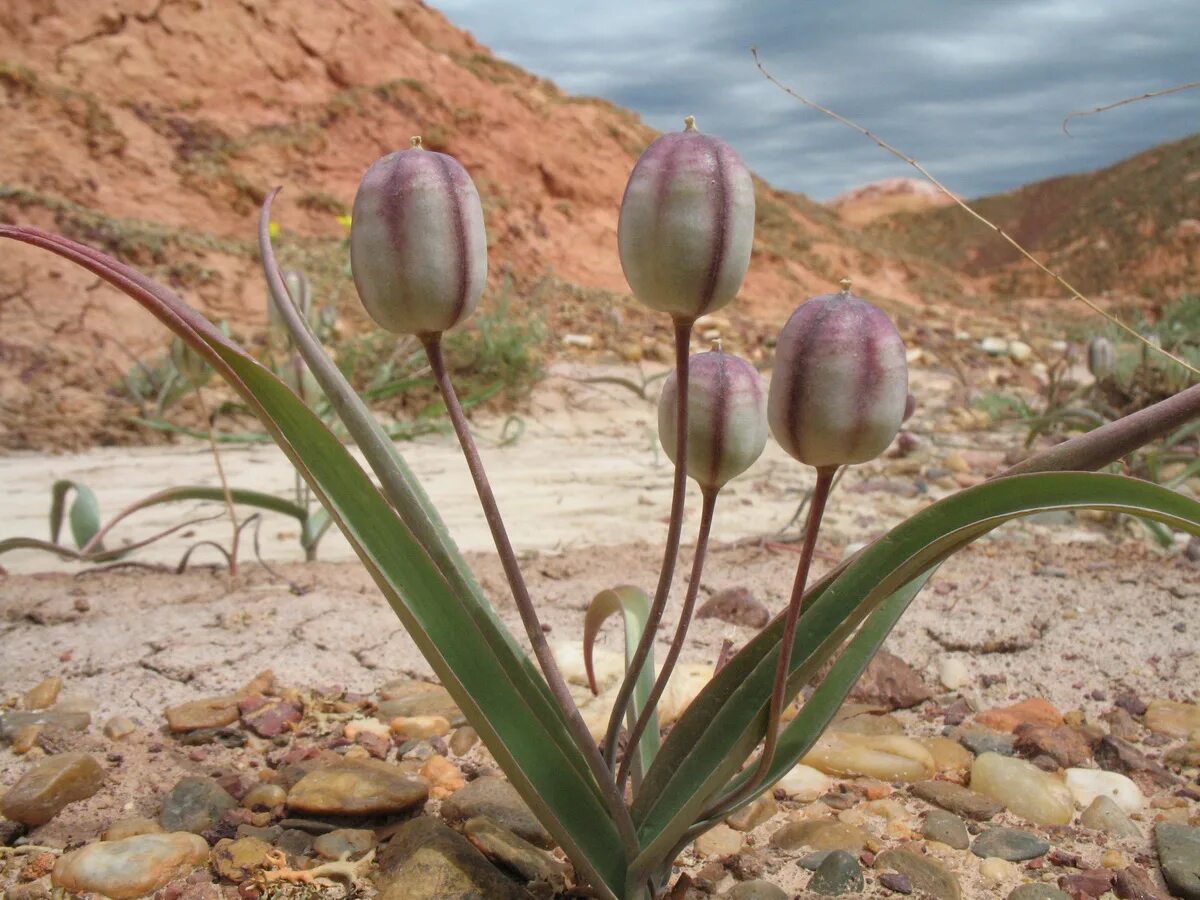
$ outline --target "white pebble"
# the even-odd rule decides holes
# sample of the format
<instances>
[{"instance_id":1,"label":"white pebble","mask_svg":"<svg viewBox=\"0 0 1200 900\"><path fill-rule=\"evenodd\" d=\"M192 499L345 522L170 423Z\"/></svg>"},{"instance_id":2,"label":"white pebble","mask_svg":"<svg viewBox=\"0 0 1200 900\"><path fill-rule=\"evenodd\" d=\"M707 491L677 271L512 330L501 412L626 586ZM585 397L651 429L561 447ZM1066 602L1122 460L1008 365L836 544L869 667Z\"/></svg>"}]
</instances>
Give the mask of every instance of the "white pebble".
<instances>
[{"instance_id":1,"label":"white pebble","mask_svg":"<svg viewBox=\"0 0 1200 900\"><path fill-rule=\"evenodd\" d=\"M970 674L968 668L959 658L942 658L938 664L938 677L943 686L949 690L957 690L970 682Z\"/></svg>"},{"instance_id":2,"label":"white pebble","mask_svg":"<svg viewBox=\"0 0 1200 900\"><path fill-rule=\"evenodd\" d=\"M833 784L833 780L817 769L803 764L796 764L775 786L782 789L789 798L803 802L811 802L828 792Z\"/></svg>"},{"instance_id":3,"label":"white pebble","mask_svg":"<svg viewBox=\"0 0 1200 900\"><path fill-rule=\"evenodd\" d=\"M1065 771L1066 783L1077 805L1087 808L1097 796L1105 796L1111 799L1126 813L1134 813L1144 808L1146 799L1140 788L1128 777L1119 773L1093 769L1072 768Z\"/></svg>"}]
</instances>

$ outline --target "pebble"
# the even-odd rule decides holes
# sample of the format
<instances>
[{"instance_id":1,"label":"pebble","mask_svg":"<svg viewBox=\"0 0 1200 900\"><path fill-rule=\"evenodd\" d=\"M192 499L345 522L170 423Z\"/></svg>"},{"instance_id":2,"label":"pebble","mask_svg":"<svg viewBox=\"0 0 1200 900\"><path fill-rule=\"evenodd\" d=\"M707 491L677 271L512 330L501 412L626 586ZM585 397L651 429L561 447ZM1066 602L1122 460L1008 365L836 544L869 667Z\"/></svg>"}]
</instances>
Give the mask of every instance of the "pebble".
<instances>
[{"instance_id":1,"label":"pebble","mask_svg":"<svg viewBox=\"0 0 1200 900\"><path fill-rule=\"evenodd\" d=\"M379 900L465 900L469 898L487 898L491 900L530 900L530 893L505 876L494 866L466 839L432 816L419 816L404 823L378 855L379 873L375 880Z\"/></svg>"},{"instance_id":2,"label":"pebble","mask_svg":"<svg viewBox=\"0 0 1200 900\"><path fill-rule=\"evenodd\" d=\"M1144 721L1147 728L1154 732L1174 737L1187 738L1193 732L1200 730L1200 705L1159 699L1151 702L1146 711Z\"/></svg>"},{"instance_id":3,"label":"pebble","mask_svg":"<svg viewBox=\"0 0 1200 900\"><path fill-rule=\"evenodd\" d=\"M828 855L835 851L829 850L822 850L806 854L797 861L801 867L810 871L814 871L818 868Z\"/></svg>"},{"instance_id":4,"label":"pebble","mask_svg":"<svg viewBox=\"0 0 1200 900\"><path fill-rule=\"evenodd\" d=\"M554 891L563 891L566 886L568 867L552 855L528 842L483 816L470 819L464 825L463 834L484 856L520 874L528 882L540 882L550 886Z\"/></svg>"},{"instance_id":5,"label":"pebble","mask_svg":"<svg viewBox=\"0 0 1200 900\"><path fill-rule=\"evenodd\" d=\"M1015 340L1009 342L1007 350L1009 356L1014 362L1023 363L1029 360L1033 354L1033 350L1031 346L1023 341Z\"/></svg>"},{"instance_id":6,"label":"pebble","mask_svg":"<svg viewBox=\"0 0 1200 900\"><path fill-rule=\"evenodd\" d=\"M1155 845L1162 871L1167 884L1174 896L1186 900L1200 900L1200 827L1192 827L1172 823L1160 822L1154 829Z\"/></svg>"},{"instance_id":7,"label":"pebble","mask_svg":"<svg viewBox=\"0 0 1200 900\"><path fill-rule=\"evenodd\" d=\"M907 876L911 883L912 889L932 896L938 900L962 900L962 891L956 876L942 864L928 856L912 850L902 849L892 849L879 854L874 861L875 868L885 870L890 869Z\"/></svg>"},{"instance_id":8,"label":"pebble","mask_svg":"<svg viewBox=\"0 0 1200 900\"><path fill-rule=\"evenodd\" d=\"M475 729L469 726L462 726L455 730L448 742L449 749L457 756L465 756L479 741L479 737Z\"/></svg>"},{"instance_id":9,"label":"pebble","mask_svg":"<svg viewBox=\"0 0 1200 900\"><path fill-rule=\"evenodd\" d=\"M778 811L778 805L772 793L767 793L726 818L726 823L732 828L742 832L748 832L771 819Z\"/></svg>"},{"instance_id":10,"label":"pebble","mask_svg":"<svg viewBox=\"0 0 1200 900\"><path fill-rule=\"evenodd\" d=\"M1180 746L1167 751L1163 760L1169 764L1181 767L1200 767L1200 739L1190 741Z\"/></svg>"},{"instance_id":11,"label":"pebble","mask_svg":"<svg viewBox=\"0 0 1200 900\"><path fill-rule=\"evenodd\" d=\"M1018 887L1008 894L1008 900L1072 900L1071 896L1058 888L1048 884L1026 883Z\"/></svg>"},{"instance_id":12,"label":"pebble","mask_svg":"<svg viewBox=\"0 0 1200 900\"><path fill-rule=\"evenodd\" d=\"M788 894L779 887L772 883L761 879L755 879L737 884L722 896L734 900L788 900Z\"/></svg>"},{"instance_id":13,"label":"pebble","mask_svg":"<svg viewBox=\"0 0 1200 900\"><path fill-rule=\"evenodd\" d=\"M237 801L213 779L196 776L189 776L180 780L163 799L158 819L165 831L172 832L187 832L199 834L212 828L221 818L225 811L239 806Z\"/></svg>"},{"instance_id":14,"label":"pebble","mask_svg":"<svg viewBox=\"0 0 1200 900\"><path fill-rule=\"evenodd\" d=\"M274 842L275 846L286 853L289 858L298 862L309 854L315 841L315 835L305 830L289 828L283 830Z\"/></svg>"},{"instance_id":15,"label":"pebble","mask_svg":"<svg viewBox=\"0 0 1200 900\"><path fill-rule=\"evenodd\" d=\"M933 695L918 672L904 660L886 650L879 650L871 660L850 693L851 698L860 702L880 705L890 710L911 708L929 699Z\"/></svg>"},{"instance_id":16,"label":"pebble","mask_svg":"<svg viewBox=\"0 0 1200 900\"><path fill-rule=\"evenodd\" d=\"M434 799L443 799L460 790L467 784L466 780L461 771L450 761L446 757L439 755L431 755L420 769L418 773L430 783L430 796Z\"/></svg>"},{"instance_id":17,"label":"pebble","mask_svg":"<svg viewBox=\"0 0 1200 900\"><path fill-rule=\"evenodd\" d=\"M1055 768L1068 768L1077 766L1091 759L1092 753L1088 740L1076 729L1065 725L1059 726L1049 726L1034 724L1024 724L1017 726L1014 735L1014 750L1018 755L1031 759L1044 756L1053 760Z\"/></svg>"},{"instance_id":18,"label":"pebble","mask_svg":"<svg viewBox=\"0 0 1200 900\"><path fill-rule=\"evenodd\" d=\"M345 856L357 857L375 847L378 841L374 831L367 829L337 829L315 838L312 847L316 854L327 860L336 860Z\"/></svg>"},{"instance_id":19,"label":"pebble","mask_svg":"<svg viewBox=\"0 0 1200 900\"><path fill-rule=\"evenodd\" d=\"M1052 727L1062 725L1064 720L1061 712L1049 702L1041 698L1032 698L1009 706L991 709L983 712L976 716L976 722L982 726L1003 732L1013 732L1020 724L1037 724Z\"/></svg>"},{"instance_id":20,"label":"pebble","mask_svg":"<svg viewBox=\"0 0 1200 900\"><path fill-rule=\"evenodd\" d=\"M997 858L1008 861L1024 861L1040 857L1049 852L1050 846L1032 833L1019 829L1003 827L988 828L977 836L971 847L972 853L981 858Z\"/></svg>"},{"instance_id":21,"label":"pebble","mask_svg":"<svg viewBox=\"0 0 1200 900\"><path fill-rule=\"evenodd\" d=\"M447 690L441 685L418 681L402 680L388 683L381 688L379 695L382 701L378 704L377 717L385 721L389 721L397 717L408 717L434 715L441 716L452 722L461 721L462 715L455 702Z\"/></svg>"},{"instance_id":22,"label":"pebble","mask_svg":"<svg viewBox=\"0 0 1200 900\"><path fill-rule=\"evenodd\" d=\"M219 728L233 724L239 720L238 695L227 695L192 701L166 709L165 714L170 731L177 733L207 728Z\"/></svg>"},{"instance_id":23,"label":"pebble","mask_svg":"<svg viewBox=\"0 0 1200 900\"><path fill-rule=\"evenodd\" d=\"M272 809L285 803L287 799L287 791L281 786L274 784L259 784L249 790L242 799L241 804L245 809Z\"/></svg>"},{"instance_id":24,"label":"pebble","mask_svg":"<svg viewBox=\"0 0 1200 900\"><path fill-rule=\"evenodd\" d=\"M1011 735L987 729L977 728L961 728L954 733L956 738L968 751L977 756L986 753L994 753L1011 757L1014 753L1015 738Z\"/></svg>"},{"instance_id":25,"label":"pebble","mask_svg":"<svg viewBox=\"0 0 1200 900\"><path fill-rule=\"evenodd\" d=\"M693 846L697 855L702 858L722 858L735 855L742 849L744 840L743 835L726 824L720 823L696 838Z\"/></svg>"},{"instance_id":26,"label":"pebble","mask_svg":"<svg viewBox=\"0 0 1200 900\"><path fill-rule=\"evenodd\" d=\"M802 764L797 764L775 784L775 788L783 791L788 798L802 802L812 802L828 792L834 783L831 778L819 770L810 766Z\"/></svg>"},{"instance_id":27,"label":"pebble","mask_svg":"<svg viewBox=\"0 0 1200 900\"><path fill-rule=\"evenodd\" d=\"M315 814L356 816L400 813L423 805L429 796L429 784L422 778L407 774L396 766L373 759L344 761L310 771L291 787L287 795L288 809Z\"/></svg>"},{"instance_id":28,"label":"pebble","mask_svg":"<svg viewBox=\"0 0 1200 900\"><path fill-rule=\"evenodd\" d=\"M980 875L987 880L997 884L1014 880L1018 877L1018 869L1012 862L996 857L991 857L982 860L979 866Z\"/></svg>"},{"instance_id":29,"label":"pebble","mask_svg":"<svg viewBox=\"0 0 1200 900\"><path fill-rule=\"evenodd\" d=\"M879 848L879 842L863 829L830 818L822 818L790 822L776 830L770 838L770 844L780 849L793 850L807 847L816 850L848 850L856 852L866 849L875 850Z\"/></svg>"},{"instance_id":30,"label":"pebble","mask_svg":"<svg viewBox=\"0 0 1200 900\"><path fill-rule=\"evenodd\" d=\"M1126 813L1138 812L1146 806L1146 798L1139 787L1129 778L1122 774L1093 769L1072 768L1066 770L1065 777L1066 785L1075 801L1082 807L1087 807L1099 796L1105 796L1111 799Z\"/></svg>"},{"instance_id":31,"label":"pebble","mask_svg":"<svg viewBox=\"0 0 1200 900\"><path fill-rule=\"evenodd\" d=\"M440 737L450 733L451 727L449 722L444 716L397 716L390 721L390 728L393 733L408 739L419 740L434 737Z\"/></svg>"},{"instance_id":32,"label":"pebble","mask_svg":"<svg viewBox=\"0 0 1200 900\"><path fill-rule=\"evenodd\" d=\"M1102 832L1117 838L1140 838L1142 833L1121 807L1111 797L1100 795L1095 797L1081 815L1079 822L1084 827Z\"/></svg>"},{"instance_id":33,"label":"pebble","mask_svg":"<svg viewBox=\"0 0 1200 900\"><path fill-rule=\"evenodd\" d=\"M57 728L66 731L84 731L89 727L91 720L90 714L85 712L63 712L55 710L45 711L13 711L0 716L0 741L11 742L23 730L32 725L39 725L49 728Z\"/></svg>"},{"instance_id":34,"label":"pebble","mask_svg":"<svg viewBox=\"0 0 1200 900\"><path fill-rule=\"evenodd\" d=\"M843 733L886 735L902 735L904 731L903 724L892 715L884 715L862 714L836 720L834 730Z\"/></svg>"},{"instance_id":35,"label":"pebble","mask_svg":"<svg viewBox=\"0 0 1200 900\"><path fill-rule=\"evenodd\" d=\"M935 768L933 757L918 741L907 737L892 735L862 735L830 731L823 735L804 758L802 762L830 775L855 776L866 776L886 781L920 782L933 776Z\"/></svg>"},{"instance_id":36,"label":"pebble","mask_svg":"<svg viewBox=\"0 0 1200 900\"><path fill-rule=\"evenodd\" d=\"M162 833L163 830L157 820L145 817L132 817L112 823L102 834L101 839L105 841L115 841L138 835Z\"/></svg>"},{"instance_id":37,"label":"pebble","mask_svg":"<svg viewBox=\"0 0 1200 900\"><path fill-rule=\"evenodd\" d=\"M63 808L70 803L86 799L98 792L105 782L104 771L94 757L86 753L63 753L43 759L33 764L0 799L0 814L13 821L35 826L47 823Z\"/></svg>"},{"instance_id":38,"label":"pebble","mask_svg":"<svg viewBox=\"0 0 1200 900\"><path fill-rule=\"evenodd\" d=\"M912 881L908 876L898 872L884 872L878 875L878 881L881 886L893 892L907 895L913 893Z\"/></svg>"},{"instance_id":39,"label":"pebble","mask_svg":"<svg viewBox=\"0 0 1200 900\"><path fill-rule=\"evenodd\" d=\"M933 736L920 739L921 743L930 753L934 761L935 769L939 774L948 773L964 773L969 770L974 758L973 754L957 741L943 736Z\"/></svg>"},{"instance_id":40,"label":"pebble","mask_svg":"<svg viewBox=\"0 0 1200 900\"><path fill-rule=\"evenodd\" d=\"M1119 772L1126 775L1144 775L1159 786L1174 786L1180 780L1162 765L1151 759L1127 741L1112 735L1103 735L1095 748L1095 759L1100 768L1112 772Z\"/></svg>"},{"instance_id":41,"label":"pebble","mask_svg":"<svg viewBox=\"0 0 1200 900\"><path fill-rule=\"evenodd\" d=\"M64 855L54 867L52 881L55 886L76 892L94 892L118 900L124 900L150 894L193 867L205 864L209 856L209 847L205 840L197 835L188 833L138 835L116 841L95 843Z\"/></svg>"},{"instance_id":42,"label":"pebble","mask_svg":"<svg viewBox=\"0 0 1200 900\"><path fill-rule=\"evenodd\" d=\"M990 820L1003 809L1003 804L985 795L953 783L944 781L924 781L913 786L912 791L915 796L943 809L961 816L980 821Z\"/></svg>"},{"instance_id":43,"label":"pebble","mask_svg":"<svg viewBox=\"0 0 1200 900\"><path fill-rule=\"evenodd\" d=\"M23 700L23 706L25 710L33 711L46 709L54 705L61 691L63 684L61 677L54 676L41 682L25 694Z\"/></svg>"},{"instance_id":44,"label":"pebble","mask_svg":"<svg viewBox=\"0 0 1200 900\"><path fill-rule=\"evenodd\" d=\"M136 729L136 725L130 718L123 716L114 716L104 723L103 730L104 735L111 740L121 740L133 733Z\"/></svg>"},{"instance_id":45,"label":"pebble","mask_svg":"<svg viewBox=\"0 0 1200 900\"><path fill-rule=\"evenodd\" d=\"M993 753L986 753L975 759L971 774L971 788L1004 804L1014 814L1038 824L1069 824L1075 812L1072 795L1064 783L1024 760L1006 757Z\"/></svg>"},{"instance_id":46,"label":"pebble","mask_svg":"<svg viewBox=\"0 0 1200 900\"><path fill-rule=\"evenodd\" d=\"M857 858L852 854L843 850L835 850L828 855L818 868L806 887L810 891L823 896L837 896L850 893L860 893L864 887L864 877Z\"/></svg>"},{"instance_id":47,"label":"pebble","mask_svg":"<svg viewBox=\"0 0 1200 900\"><path fill-rule=\"evenodd\" d=\"M957 690L970 683L970 673L965 663L960 659L953 657L944 657L938 661L938 678L941 684L948 690Z\"/></svg>"},{"instance_id":48,"label":"pebble","mask_svg":"<svg viewBox=\"0 0 1200 900\"><path fill-rule=\"evenodd\" d=\"M944 810L934 809L926 814L921 833L925 838L943 843L957 850L966 850L970 843L970 838L965 824L960 817Z\"/></svg>"},{"instance_id":49,"label":"pebble","mask_svg":"<svg viewBox=\"0 0 1200 900\"><path fill-rule=\"evenodd\" d=\"M453 823L485 815L499 825L540 847L549 848L553 846L552 838L522 799L516 789L506 780L497 776L485 776L468 783L464 788L445 800L441 808L441 816L448 822Z\"/></svg>"},{"instance_id":50,"label":"pebble","mask_svg":"<svg viewBox=\"0 0 1200 900\"><path fill-rule=\"evenodd\" d=\"M23 755L28 753L38 744L38 740L44 726L40 725L30 725L20 731L13 740L11 745L13 752L19 755Z\"/></svg>"},{"instance_id":51,"label":"pebble","mask_svg":"<svg viewBox=\"0 0 1200 900\"><path fill-rule=\"evenodd\" d=\"M303 718L303 709L299 704L280 699L267 699L258 694L241 698L238 707L242 724L261 737L271 738L293 731Z\"/></svg>"},{"instance_id":52,"label":"pebble","mask_svg":"<svg viewBox=\"0 0 1200 900\"><path fill-rule=\"evenodd\" d=\"M1098 898L1106 894L1112 886L1114 879L1114 875L1111 871L1104 869L1088 869L1083 871L1062 876L1058 881L1059 887L1074 898Z\"/></svg>"},{"instance_id":53,"label":"pebble","mask_svg":"<svg viewBox=\"0 0 1200 900\"><path fill-rule=\"evenodd\" d=\"M212 864L219 875L235 883L239 884L253 877L256 872L266 866L268 856L275 849L264 841L254 837L246 837L235 840L225 839L218 841L212 851Z\"/></svg>"},{"instance_id":54,"label":"pebble","mask_svg":"<svg viewBox=\"0 0 1200 900\"><path fill-rule=\"evenodd\" d=\"M1123 900L1166 900L1165 896L1149 873L1144 869L1137 866L1130 866L1115 873L1114 888L1116 895Z\"/></svg>"},{"instance_id":55,"label":"pebble","mask_svg":"<svg viewBox=\"0 0 1200 900\"><path fill-rule=\"evenodd\" d=\"M700 606L696 613L696 619L713 618L736 625L740 625L757 629L764 627L769 622L770 612L766 606L755 598L747 587L734 587L722 590Z\"/></svg>"},{"instance_id":56,"label":"pebble","mask_svg":"<svg viewBox=\"0 0 1200 900\"><path fill-rule=\"evenodd\" d=\"M979 346L982 351L991 356L1002 356L1008 354L1009 342L1001 337L990 336L982 339Z\"/></svg>"},{"instance_id":57,"label":"pebble","mask_svg":"<svg viewBox=\"0 0 1200 900\"><path fill-rule=\"evenodd\" d=\"M1100 860L1100 865L1105 868L1114 869L1120 869L1128 866L1128 861L1124 855L1120 851L1109 849L1103 854Z\"/></svg>"}]
</instances>

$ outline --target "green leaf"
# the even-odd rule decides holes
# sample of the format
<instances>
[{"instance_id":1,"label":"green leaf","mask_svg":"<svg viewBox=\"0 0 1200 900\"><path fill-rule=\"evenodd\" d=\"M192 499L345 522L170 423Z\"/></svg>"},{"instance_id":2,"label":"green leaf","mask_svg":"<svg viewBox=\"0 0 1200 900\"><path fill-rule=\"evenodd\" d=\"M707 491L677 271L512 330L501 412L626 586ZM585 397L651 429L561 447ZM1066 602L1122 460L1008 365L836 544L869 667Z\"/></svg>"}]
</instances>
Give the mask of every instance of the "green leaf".
<instances>
[{"instance_id":1,"label":"green leaf","mask_svg":"<svg viewBox=\"0 0 1200 900\"><path fill-rule=\"evenodd\" d=\"M1200 533L1200 504L1154 484L1118 476L1075 472L1050 472L996 479L944 499L909 518L816 586L807 598L793 651L789 698L840 648L859 624L889 596L969 542L1008 520L1040 511L1060 509L1101 508L1150 518L1193 533ZM699 695L672 730L645 779L632 809L643 852L638 865L645 865L656 852L668 852L685 833L718 791L728 783L761 740L783 625L778 618L738 653Z\"/></svg>"},{"instance_id":2,"label":"green leaf","mask_svg":"<svg viewBox=\"0 0 1200 900\"><path fill-rule=\"evenodd\" d=\"M649 616L651 601L645 592L633 586L622 586L601 591L592 600L585 615L583 639L584 661L591 690L596 693L598 688L594 674L593 659L594 642L607 618L619 612L623 617L625 632L625 646L626 668L630 665L645 628ZM641 775L648 769L661 744L657 713L653 712L638 746L638 756L632 768L635 787L640 781ZM635 687L627 717L628 727L632 730L640 715L653 688L655 679L653 649L652 647Z\"/></svg>"},{"instance_id":3,"label":"green leaf","mask_svg":"<svg viewBox=\"0 0 1200 900\"><path fill-rule=\"evenodd\" d=\"M627 858L620 837L582 756L572 742L561 710L547 700L544 684L495 614L467 591L453 590L431 555L337 439L281 381L170 292L126 266L80 244L35 229L0 225L0 235L45 248L84 267L128 293L203 355L257 413L337 523L441 681L480 734L520 794L601 895L613 899L623 887Z\"/></svg>"},{"instance_id":4,"label":"green leaf","mask_svg":"<svg viewBox=\"0 0 1200 900\"><path fill-rule=\"evenodd\" d=\"M101 528L99 503L93 491L83 483L67 480L58 480L52 487L52 499L50 517L51 543L58 543L61 532L66 497L73 491L75 495L70 507L68 518L73 539L78 549L83 549L92 539Z\"/></svg>"}]
</instances>

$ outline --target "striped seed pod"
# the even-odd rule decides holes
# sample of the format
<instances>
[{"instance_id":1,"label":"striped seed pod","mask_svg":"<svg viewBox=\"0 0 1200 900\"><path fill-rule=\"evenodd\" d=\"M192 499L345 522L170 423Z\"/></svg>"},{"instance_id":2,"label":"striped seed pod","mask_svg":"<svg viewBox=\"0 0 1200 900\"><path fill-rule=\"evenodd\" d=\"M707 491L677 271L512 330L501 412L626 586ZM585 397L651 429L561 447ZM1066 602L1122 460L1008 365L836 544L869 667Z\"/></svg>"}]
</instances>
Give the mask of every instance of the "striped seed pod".
<instances>
[{"instance_id":1,"label":"striped seed pod","mask_svg":"<svg viewBox=\"0 0 1200 900\"><path fill-rule=\"evenodd\" d=\"M482 207L477 189L465 169L449 155L420 149L420 138L414 138L412 149L392 153L375 162L364 175L355 198L350 233L351 266L356 288L369 315L382 327L395 333L423 335L441 333L466 318L478 303L487 275L487 250Z\"/></svg>"},{"instance_id":2,"label":"striped seed pod","mask_svg":"<svg viewBox=\"0 0 1200 900\"><path fill-rule=\"evenodd\" d=\"M771 431L788 454L813 467L849 465L873 459L885 450L899 430L909 399L905 346L896 328L884 311L845 290L811 299L793 313L780 334L768 401L768 412Z\"/></svg>"},{"instance_id":3,"label":"striped seed pod","mask_svg":"<svg viewBox=\"0 0 1200 900\"><path fill-rule=\"evenodd\" d=\"M752 365L739 357L717 349L691 356L688 365L688 448L687 473L704 488L718 490L728 481L745 471L761 455L767 438L766 395L762 379ZM676 435L678 396L676 375L672 372L665 380L659 403L659 434L664 450L673 462L678 463Z\"/></svg>"},{"instance_id":4,"label":"striped seed pod","mask_svg":"<svg viewBox=\"0 0 1200 900\"><path fill-rule=\"evenodd\" d=\"M1112 376L1115 366L1115 355L1113 345L1109 339L1103 336L1094 336L1087 345L1087 365L1090 372L1097 381L1102 381Z\"/></svg>"},{"instance_id":5,"label":"striped seed pod","mask_svg":"<svg viewBox=\"0 0 1200 900\"><path fill-rule=\"evenodd\" d=\"M750 173L738 155L722 140L699 132L690 116L684 131L661 136L648 147L633 168L622 202L618 230L619 255L625 276L636 298L651 308L685 319L693 319L726 305L735 297L747 272L753 242L755 211L754 189Z\"/></svg>"}]
</instances>

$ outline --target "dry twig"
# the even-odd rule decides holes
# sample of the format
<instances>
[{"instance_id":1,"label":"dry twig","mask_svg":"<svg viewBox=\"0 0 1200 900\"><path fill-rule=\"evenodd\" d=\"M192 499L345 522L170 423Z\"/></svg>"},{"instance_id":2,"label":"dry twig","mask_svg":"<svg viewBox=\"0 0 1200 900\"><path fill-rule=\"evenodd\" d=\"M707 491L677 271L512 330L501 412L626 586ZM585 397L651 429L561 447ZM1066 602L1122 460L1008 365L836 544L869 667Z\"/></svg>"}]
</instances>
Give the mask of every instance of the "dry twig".
<instances>
[{"instance_id":1,"label":"dry twig","mask_svg":"<svg viewBox=\"0 0 1200 900\"><path fill-rule=\"evenodd\" d=\"M1193 89L1200 88L1200 81L1194 81L1158 91L1149 92L1133 97L1127 98L1087 110L1072 112L1065 117L1062 122L1062 129L1065 134L1072 136L1068 128L1068 123L1071 119L1104 112L1122 106L1145 100Z\"/></svg>"}]
</instances>

